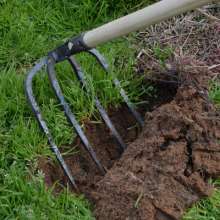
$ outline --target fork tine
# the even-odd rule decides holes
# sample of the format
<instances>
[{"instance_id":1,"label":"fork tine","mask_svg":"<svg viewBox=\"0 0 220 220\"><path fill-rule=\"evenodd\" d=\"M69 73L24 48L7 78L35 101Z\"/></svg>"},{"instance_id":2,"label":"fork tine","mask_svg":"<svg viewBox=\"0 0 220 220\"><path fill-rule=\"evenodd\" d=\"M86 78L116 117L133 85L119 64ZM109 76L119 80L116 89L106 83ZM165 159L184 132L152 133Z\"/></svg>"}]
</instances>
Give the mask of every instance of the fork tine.
<instances>
[{"instance_id":1,"label":"fork tine","mask_svg":"<svg viewBox=\"0 0 220 220\"><path fill-rule=\"evenodd\" d=\"M36 118L41 128L45 134L47 138L51 148L60 164L73 187L78 191L78 188L72 175L60 152L54 141L52 136L49 130L45 121L42 116L41 112L34 95L32 85L33 79L37 74L47 63L47 58L43 58L38 64L36 64L34 68L29 72L25 81L25 91L29 102Z\"/></svg>"},{"instance_id":2,"label":"fork tine","mask_svg":"<svg viewBox=\"0 0 220 220\"><path fill-rule=\"evenodd\" d=\"M110 130L113 136L117 142L121 150L123 151L126 149L126 145L122 139L120 135L113 124L111 120L106 112L104 108L97 97L95 97L95 104L98 110L101 115L102 119L103 119L107 126ZM85 88L87 93L90 93L90 90L88 85L85 79L85 76L80 66L76 61L74 57L73 56L68 59L73 69L77 76L77 77L81 83L81 86Z\"/></svg>"},{"instance_id":3,"label":"fork tine","mask_svg":"<svg viewBox=\"0 0 220 220\"><path fill-rule=\"evenodd\" d=\"M137 111L134 105L130 100L125 91L121 86L120 82L117 78L113 79L113 80L115 87L119 90L122 97L124 101L128 107L128 108L133 115L134 117L142 128L144 127L144 122L141 116ZM109 73L109 68L108 64L105 59L99 51L95 49L92 49L88 51L85 51L95 57L98 62L107 73Z\"/></svg>"},{"instance_id":4,"label":"fork tine","mask_svg":"<svg viewBox=\"0 0 220 220\"><path fill-rule=\"evenodd\" d=\"M55 62L53 58L51 57L48 58L48 63L47 68L50 82L55 93L59 101L62 106L66 116L71 124L72 125L82 141L83 144L88 153L99 169L103 176L106 172L106 171L100 162L97 157L96 154L87 138L76 119L70 108L63 95L57 79L56 77L55 66Z\"/></svg>"}]
</instances>

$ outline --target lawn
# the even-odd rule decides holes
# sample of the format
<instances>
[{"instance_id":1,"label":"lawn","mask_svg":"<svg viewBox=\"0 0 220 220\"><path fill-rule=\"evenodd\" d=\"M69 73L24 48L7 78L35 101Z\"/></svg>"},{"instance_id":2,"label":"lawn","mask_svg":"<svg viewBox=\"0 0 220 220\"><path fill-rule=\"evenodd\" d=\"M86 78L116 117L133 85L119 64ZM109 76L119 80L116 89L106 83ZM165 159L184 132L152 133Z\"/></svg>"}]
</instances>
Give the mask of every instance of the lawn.
<instances>
[{"instance_id":1,"label":"lawn","mask_svg":"<svg viewBox=\"0 0 220 220\"><path fill-rule=\"evenodd\" d=\"M91 206L83 197L76 196L67 189L55 197L51 189L47 189L43 180L43 174L37 170L38 157L50 157L55 159L48 146L47 141L41 132L26 101L24 90L24 83L25 75L37 59L43 56L60 43L72 36L115 18L119 16L151 2L147 0L140 4L140 1L110 0L97 1L91 0L80 1L60 0L49 1L45 0L0 0L0 95L0 206L0 219L72 219L81 220L92 219ZM108 44L99 48L106 56L111 66L112 75L107 75L95 64L94 60L85 55L80 55L78 58L84 67L93 92L99 94L102 104L106 107L111 104L115 106L120 104L121 100L118 92L114 87L111 80L113 76L118 76L133 102L138 103L140 96L147 90L141 86L141 80L134 80L132 65L135 60L133 49L130 47L129 38L124 38ZM46 75L43 71L35 81L35 93L40 104L45 118L55 138L56 144L60 146L72 142L75 135L66 120L49 85ZM96 113L93 97L84 94L79 87L79 83L72 77L68 64L64 63L58 67L58 75L64 93L79 120L91 117ZM190 210L184 219L220 219L220 192L216 190L216 192L212 198L203 201ZM209 96L216 102L220 104L220 87L218 83L214 83Z\"/></svg>"}]
</instances>

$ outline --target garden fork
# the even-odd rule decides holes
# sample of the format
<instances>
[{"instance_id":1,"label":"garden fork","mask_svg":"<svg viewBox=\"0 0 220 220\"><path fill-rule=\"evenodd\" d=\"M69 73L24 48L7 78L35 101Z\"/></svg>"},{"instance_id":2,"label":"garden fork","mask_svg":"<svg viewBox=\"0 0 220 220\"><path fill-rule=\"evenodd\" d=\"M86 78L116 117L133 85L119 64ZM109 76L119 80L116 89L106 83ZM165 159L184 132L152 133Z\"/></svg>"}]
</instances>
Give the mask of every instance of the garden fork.
<instances>
[{"instance_id":1,"label":"garden fork","mask_svg":"<svg viewBox=\"0 0 220 220\"><path fill-rule=\"evenodd\" d=\"M66 60L69 62L81 85L87 93L90 93L90 89L87 83L82 69L75 59L74 55L81 52L85 52L95 57L97 61L106 72L108 74L110 74L107 63L102 55L94 48L99 45L121 36L167 19L171 17L196 8L211 2L211 0L163 0L150 6L118 19L92 30L70 39L67 42L48 53L48 55L39 61L28 74L25 83L25 89L29 103L40 126L47 138L50 146L57 158L60 164L73 187L78 191L78 188L75 180L63 158L55 142L41 113L40 108L33 93L33 88L32 83L33 79L39 72L42 68L46 66L51 85L63 109L68 120L80 138L86 150L98 168L102 175L106 174L106 170L97 157L95 152L80 125L77 121L75 116L72 112L62 93L59 83L56 77L55 66L56 64ZM97 97L95 97L95 104L103 120L111 132L117 143L120 151L122 152L126 149L126 145L111 121L107 113ZM118 88L123 99L130 111L142 128L145 125L143 120L121 86L119 80L115 78L113 81L114 85Z\"/></svg>"}]
</instances>

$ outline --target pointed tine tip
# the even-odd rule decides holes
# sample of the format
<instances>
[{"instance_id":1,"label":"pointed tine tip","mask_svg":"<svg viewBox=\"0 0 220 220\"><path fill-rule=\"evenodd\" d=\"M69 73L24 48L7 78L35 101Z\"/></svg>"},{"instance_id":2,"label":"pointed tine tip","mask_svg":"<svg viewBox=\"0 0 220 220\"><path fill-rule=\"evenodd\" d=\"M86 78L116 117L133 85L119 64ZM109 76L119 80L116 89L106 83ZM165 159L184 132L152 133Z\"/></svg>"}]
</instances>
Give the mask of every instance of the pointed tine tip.
<instances>
[{"instance_id":1,"label":"pointed tine tip","mask_svg":"<svg viewBox=\"0 0 220 220\"><path fill-rule=\"evenodd\" d=\"M80 193L80 191L77 185L75 184L77 183L72 183L71 181L71 184L76 192L76 193Z\"/></svg>"},{"instance_id":2,"label":"pointed tine tip","mask_svg":"<svg viewBox=\"0 0 220 220\"><path fill-rule=\"evenodd\" d=\"M56 156L58 161L60 165L64 171L65 175L68 179L68 183L69 181L71 185L76 191L76 192L80 192L79 188L78 187L75 182L74 177L73 177L58 148L54 142L53 138L49 130L45 120L44 120L40 110L40 108L35 98L33 91L32 84L34 76L38 74L41 69L46 65L48 68L48 64L52 64L53 66L53 60L51 60L47 57L44 57L33 67L27 75L25 82L25 90L29 103L31 106L35 116L39 124L46 136L50 145L51 149Z\"/></svg>"}]
</instances>

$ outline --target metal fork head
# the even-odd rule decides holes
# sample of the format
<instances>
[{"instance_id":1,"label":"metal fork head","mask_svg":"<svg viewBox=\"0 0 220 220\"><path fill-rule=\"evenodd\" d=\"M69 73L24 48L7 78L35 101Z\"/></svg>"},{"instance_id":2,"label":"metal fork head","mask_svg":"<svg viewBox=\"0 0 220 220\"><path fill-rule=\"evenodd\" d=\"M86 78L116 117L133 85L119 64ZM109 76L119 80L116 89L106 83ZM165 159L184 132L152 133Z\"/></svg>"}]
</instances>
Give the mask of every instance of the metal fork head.
<instances>
[{"instance_id":1,"label":"metal fork head","mask_svg":"<svg viewBox=\"0 0 220 220\"><path fill-rule=\"evenodd\" d=\"M33 80L35 76L39 73L42 68L47 67L47 71L51 85L54 91L56 96L60 103L70 124L73 128L80 138L82 142L84 147L92 159L102 175L106 174L106 169L101 163L96 154L92 146L81 127L77 121L75 116L72 112L62 93L59 83L56 77L55 66L57 62L49 52L48 56L40 60L27 75L25 83L25 90L27 97L28 101L37 120L42 130L46 136L49 144L52 150L69 180L72 186L78 191L78 188L75 180L68 166L65 162L58 148L55 143L54 139L50 132L46 123L41 113L40 108L37 102L33 92ZM97 97L95 97L95 104L103 120L111 132L118 145L120 151L122 152L126 149L126 145L123 141L118 131L117 131L107 113L101 104L101 103ZM68 60L72 68L81 84L82 87L85 88L85 92L90 93L90 89L87 83L82 69L73 56L69 56L62 60ZM144 123L141 117L130 100L121 86L118 79L114 79L114 85L116 86L128 107L128 108L142 128ZM103 69L109 74L108 64L103 56L95 49L86 50L86 52L94 56Z\"/></svg>"}]
</instances>

